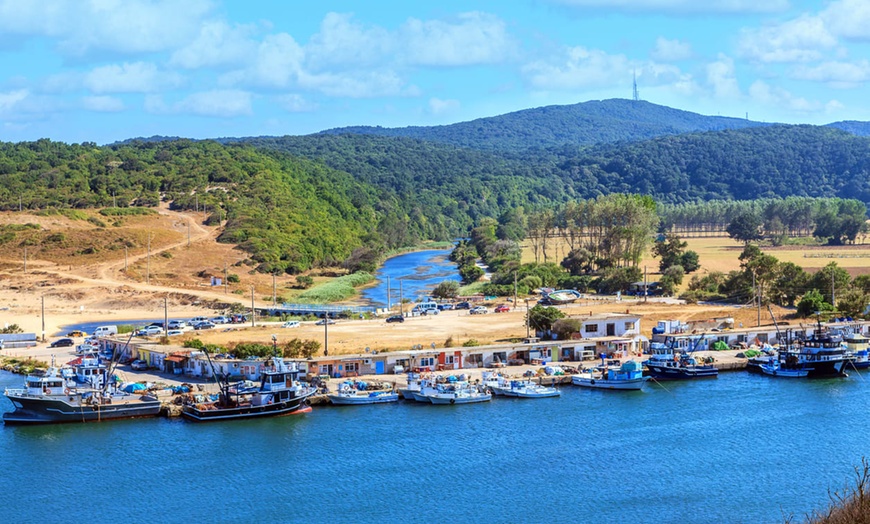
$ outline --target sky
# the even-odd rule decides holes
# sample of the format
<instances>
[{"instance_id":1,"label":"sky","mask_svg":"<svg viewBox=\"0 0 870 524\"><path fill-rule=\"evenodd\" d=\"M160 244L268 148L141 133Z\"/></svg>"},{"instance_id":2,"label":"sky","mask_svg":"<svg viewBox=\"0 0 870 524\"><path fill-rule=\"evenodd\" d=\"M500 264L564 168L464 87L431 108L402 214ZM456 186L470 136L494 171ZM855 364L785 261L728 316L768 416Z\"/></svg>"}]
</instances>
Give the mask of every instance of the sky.
<instances>
[{"instance_id":1,"label":"sky","mask_svg":"<svg viewBox=\"0 0 870 524\"><path fill-rule=\"evenodd\" d=\"M870 120L870 104L865 89L870 76L870 0L447 0L414 2L381 0L316 2L297 0L0 0L0 141L51 140L102 144L133 137L163 135L195 138L305 134L348 125L410 126L447 124L537 107L633 96L633 77L642 100L708 115L732 116L767 122L823 124L841 120Z\"/></svg>"}]
</instances>

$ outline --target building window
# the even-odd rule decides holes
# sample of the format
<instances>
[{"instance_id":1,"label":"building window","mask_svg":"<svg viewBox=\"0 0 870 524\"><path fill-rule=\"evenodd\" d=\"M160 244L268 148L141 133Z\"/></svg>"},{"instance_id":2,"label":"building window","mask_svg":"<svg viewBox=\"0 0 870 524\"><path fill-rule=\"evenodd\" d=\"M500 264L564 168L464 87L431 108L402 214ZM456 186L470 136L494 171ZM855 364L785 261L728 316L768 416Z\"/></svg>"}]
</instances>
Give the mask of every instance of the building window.
<instances>
[{"instance_id":1,"label":"building window","mask_svg":"<svg viewBox=\"0 0 870 524\"><path fill-rule=\"evenodd\" d=\"M635 322L625 322L624 327L625 330L633 330L635 326L634 323Z\"/></svg>"},{"instance_id":2,"label":"building window","mask_svg":"<svg viewBox=\"0 0 870 524\"><path fill-rule=\"evenodd\" d=\"M588 324L584 325L584 332L589 333L594 333L598 332L598 325L596 324Z\"/></svg>"},{"instance_id":3,"label":"building window","mask_svg":"<svg viewBox=\"0 0 870 524\"><path fill-rule=\"evenodd\" d=\"M431 357L424 357L420 359L420 367L427 367L434 366L435 364L435 358Z\"/></svg>"},{"instance_id":4,"label":"building window","mask_svg":"<svg viewBox=\"0 0 870 524\"><path fill-rule=\"evenodd\" d=\"M445 357L445 364L452 365L454 364L454 356L452 355L448 355L446 356Z\"/></svg>"},{"instance_id":5,"label":"building window","mask_svg":"<svg viewBox=\"0 0 870 524\"><path fill-rule=\"evenodd\" d=\"M359 369L359 363L357 362L351 362L349 363L345 363L345 371L348 372L357 372Z\"/></svg>"}]
</instances>

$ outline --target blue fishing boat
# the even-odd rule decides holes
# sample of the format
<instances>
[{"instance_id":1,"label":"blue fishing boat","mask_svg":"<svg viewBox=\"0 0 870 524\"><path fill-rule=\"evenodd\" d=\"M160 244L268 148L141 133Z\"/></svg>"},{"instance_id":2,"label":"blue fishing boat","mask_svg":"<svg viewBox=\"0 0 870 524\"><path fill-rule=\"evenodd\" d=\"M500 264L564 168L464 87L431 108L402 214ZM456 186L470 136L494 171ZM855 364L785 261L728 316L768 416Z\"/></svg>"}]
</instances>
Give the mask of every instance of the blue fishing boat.
<instances>
[{"instance_id":1,"label":"blue fishing boat","mask_svg":"<svg viewBox=\"0 0 870 524\"><path fill-rule=\"evenodd\" d=\"M572 377L572 384L583 387L614 390L640 390L644 383L651 377L643 377L643 364L632 360L627 360L619 368L603 365L588 371L577 374Z\"/></svg>"},{"instance_id":2,"label":"blue fishing boat","mask_svg":"<svg viewBox=\"0 0 870 524\"><path fill-rule=\"evenodd\" d=\"M399 398L398 394L391 391L384 390L374 391L362 391L355 389L350 383L342 383L336 393L326 395L331 403L337 405L359 405L397 402Z\"/></svg>"}]
</instances>

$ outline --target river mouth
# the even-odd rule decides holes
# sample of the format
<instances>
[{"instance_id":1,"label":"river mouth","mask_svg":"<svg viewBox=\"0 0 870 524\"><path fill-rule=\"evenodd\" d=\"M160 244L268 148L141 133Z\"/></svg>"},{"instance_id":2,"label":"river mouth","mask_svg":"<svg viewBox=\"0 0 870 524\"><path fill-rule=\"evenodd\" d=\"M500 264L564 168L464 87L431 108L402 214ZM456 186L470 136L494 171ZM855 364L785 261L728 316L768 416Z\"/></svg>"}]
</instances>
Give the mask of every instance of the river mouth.
<instances>
[{"instance_id":1,"label":"river mouth","mask_svg":"<svg viewBox=\"0 0 870 524\"><path fill-rule=\"evenodd\" d=\"M389 307L399 303L402 298L416 302L430 295L436 286L446 280L461 281L457 266L449 260L450 249L439 249L410 252L390 258L376 271L376 282L363 290L360 295L360 302L374 307Z\"/></svg>"}]
</instances>

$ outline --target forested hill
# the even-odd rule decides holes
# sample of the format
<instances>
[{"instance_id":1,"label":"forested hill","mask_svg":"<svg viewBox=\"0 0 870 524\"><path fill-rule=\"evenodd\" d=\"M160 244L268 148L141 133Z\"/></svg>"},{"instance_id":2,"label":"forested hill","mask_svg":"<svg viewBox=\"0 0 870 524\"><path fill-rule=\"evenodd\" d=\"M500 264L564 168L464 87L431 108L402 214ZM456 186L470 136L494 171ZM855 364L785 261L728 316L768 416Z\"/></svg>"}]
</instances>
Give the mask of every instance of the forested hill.
<instances>
[{"instance_id":1,"label":"forested hill","mask_svg":"<svg viewBox=\"0 0 870 524\"><path fill-rule=\"evenodd\" d=\"M579 145L642 140L660 136L691 132L736 129L767 125L742 119L702 115L641 101L611 99L602 101L593 101L570 105L558 105L529 109L506 114L443 126L392 128L360 126L325 130L322 134L358 134L413 138L483 150L520 151L532 147L548 147L569 144Z\"/></svg>"},{"instance_id":2,"label":"forested hill","mask_svg":"<svg viewBox=\"0 0 870 524\"><path fill-rule=\"evenodd\" d=\"M840 121L828 124L828 126L848 132L858 136L870 136L870 122L854 121Z\"/></svg>"},{"instance_id":3,"label":"forested hill","mask_svg":"<svg viewBox=\"0 0 870 524\"><path fill-rule=\"evenodd\" d=\"M575 187L583 185L583 181L594 181L612 191L629 191L652 195L665 202L722 199L753 199L766 197L811 196L853 198L870 203L870 140L828 127L808 126L771 126L767 127L674 136L616 146L599 146L579 149L567 147L548 150L549 158L561 172L571 173Z\"/></svg>"}]
</instances>

